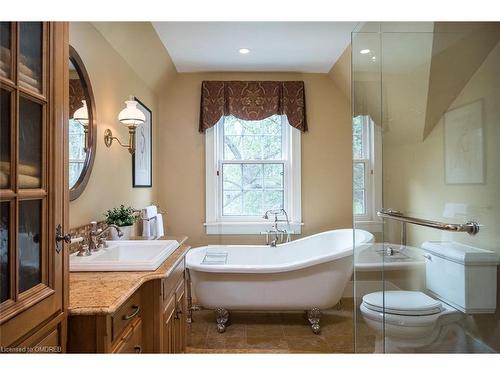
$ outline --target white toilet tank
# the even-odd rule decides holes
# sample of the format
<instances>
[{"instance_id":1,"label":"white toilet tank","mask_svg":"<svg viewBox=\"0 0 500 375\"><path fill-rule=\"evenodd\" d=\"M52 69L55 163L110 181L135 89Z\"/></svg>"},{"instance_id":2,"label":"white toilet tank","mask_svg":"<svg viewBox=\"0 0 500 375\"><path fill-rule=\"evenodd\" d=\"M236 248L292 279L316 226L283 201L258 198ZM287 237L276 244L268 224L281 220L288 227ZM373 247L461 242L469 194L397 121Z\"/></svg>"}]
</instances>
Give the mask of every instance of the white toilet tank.
<instances>
[{"instance_id":1,"label":"white toilet tank","mask_svg":"<svg viewBox=\"0 0 500 375\"><path fill-rule=\"evenodd\" d=\"M426 261L426 287L431 294L443 301L463 312L472 314L479 313L494 313L496 308L497 268L499 261L499 256L494 252L450 241L427 241L422 244Z\"/></svg>"}]
</instances>

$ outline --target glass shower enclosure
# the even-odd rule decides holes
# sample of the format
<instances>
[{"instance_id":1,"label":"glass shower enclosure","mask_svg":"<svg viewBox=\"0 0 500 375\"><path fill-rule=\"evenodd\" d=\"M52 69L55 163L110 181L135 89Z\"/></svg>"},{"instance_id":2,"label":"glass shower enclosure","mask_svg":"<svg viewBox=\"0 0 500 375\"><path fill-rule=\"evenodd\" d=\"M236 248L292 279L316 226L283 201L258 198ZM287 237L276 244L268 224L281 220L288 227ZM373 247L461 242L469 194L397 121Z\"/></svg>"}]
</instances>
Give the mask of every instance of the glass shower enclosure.
<instances>
[{"instance_id":1,"label":"glass shower enclosure","mask_svg":"<svg viewBox=\"0 0 500 375\"><path fill-rule=\"evenodd\" d=\"M352 34L352 64L353 190L354 226L356 230L367 230L375 235L375 242L367 246L355 246L354 267L355 351L359 353L455 353L500 352L500 327L498 263L500 248L500 23L411 23L361 23Z\"/></svg>"}]
</instances>

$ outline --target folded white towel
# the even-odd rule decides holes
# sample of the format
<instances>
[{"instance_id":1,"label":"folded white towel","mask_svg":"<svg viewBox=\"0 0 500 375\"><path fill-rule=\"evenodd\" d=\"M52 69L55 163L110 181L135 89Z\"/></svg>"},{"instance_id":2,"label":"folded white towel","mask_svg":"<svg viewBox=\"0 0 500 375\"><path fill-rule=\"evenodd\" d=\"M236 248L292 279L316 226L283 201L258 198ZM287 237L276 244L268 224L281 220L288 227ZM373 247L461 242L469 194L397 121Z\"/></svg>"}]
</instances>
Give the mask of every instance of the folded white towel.
<instances>
[{"instance_id":1,"label":"folded white towel","mask_svg":"<svg viewBox=\"0 0 500 375\"><path fill-rule=\"evenodd\" d=\"M143 207L142 214L142 218L145 219L150 219L156 216L158 212L157 209L158 208L154 205L151 205L144 208Z\"/></svg>"},{"instance_id":2,"label":"folded white towel","mask_svg":"<svg viewBox=\"0 0 500 375\"><path fill-rule=\"evenodd\" d=\"M156 238L156 215L155 217L151 219L148 223L148 224L150 228L150 236L154 238Z\"/></svg>"},{"instance_id":3,"label":"folded white towel","mask_svg":"<svg viewBox=\"0 0 500 375\"><path fill-rule=\"evenodd\" d=\"M149 221L147 220L142 220L142 227L143 225L142 236L145 237L150 237L151 235L151 226Z\"/></svg>"},{"instance_id":4,"label":"folded white towel","mask_svg":"<svg viewBox=\"0 0 500 375\"><path fill-rule=\"evenodd\" d=\"M156 223L155 237L158 238L162 237L164 235L163 220L162 214L157 214L156 216L155 225Z\"/></svg>"}]
</instances>

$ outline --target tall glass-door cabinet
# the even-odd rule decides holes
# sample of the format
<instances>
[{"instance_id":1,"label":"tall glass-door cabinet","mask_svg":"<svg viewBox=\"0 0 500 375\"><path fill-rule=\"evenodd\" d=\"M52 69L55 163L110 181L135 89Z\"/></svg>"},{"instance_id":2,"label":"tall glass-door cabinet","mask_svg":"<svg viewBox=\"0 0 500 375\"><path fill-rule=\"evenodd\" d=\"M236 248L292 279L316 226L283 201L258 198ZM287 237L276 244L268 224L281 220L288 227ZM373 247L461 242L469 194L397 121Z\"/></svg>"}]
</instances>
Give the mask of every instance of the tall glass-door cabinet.
<instances>
[{"instance_id":1,"label":"tall glass-door cabinet","mask_svg":"<svg viewBox=\"0 0 500 375\"><path fill-rule=\"evenodd\" d=\"M0 347L2 351L64 351L65 335L65 309L67 298L67 263L62 234L67 227L67 201L65 163L67 94L68 28L67 23L33 22L0 22Z\"/></svg>"}]
</instances>

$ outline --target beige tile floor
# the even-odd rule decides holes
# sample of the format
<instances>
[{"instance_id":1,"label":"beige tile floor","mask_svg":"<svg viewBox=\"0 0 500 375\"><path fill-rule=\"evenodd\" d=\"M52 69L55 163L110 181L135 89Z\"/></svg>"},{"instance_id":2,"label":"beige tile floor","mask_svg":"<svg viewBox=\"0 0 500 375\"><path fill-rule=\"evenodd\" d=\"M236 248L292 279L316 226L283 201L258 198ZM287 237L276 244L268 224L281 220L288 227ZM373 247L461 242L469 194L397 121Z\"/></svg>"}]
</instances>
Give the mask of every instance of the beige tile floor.
<instances>
[{"instance_id":1,"label":"beige tile floor","mask_svg":"<svg viewBox=\"0 0 500 375\"><path fill-rule=\"evenodd\" d=\"M352 302L347 299L342 305L341 309L334 308L323 312L321 320L321 333L317 335L313 334L302 312L277 313L255 312L231 312L230 324L228 325L225 333L219 334L216 329L214 312L207 310L193 311L193 322L188 327L188 353L353 353L353 335ZM373 351L373 336L365 336L362 341L366 352Z\"/></svg>"}]
</instances>

